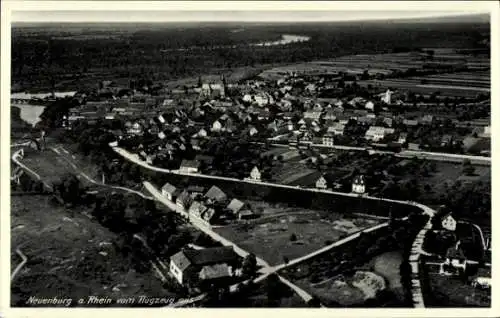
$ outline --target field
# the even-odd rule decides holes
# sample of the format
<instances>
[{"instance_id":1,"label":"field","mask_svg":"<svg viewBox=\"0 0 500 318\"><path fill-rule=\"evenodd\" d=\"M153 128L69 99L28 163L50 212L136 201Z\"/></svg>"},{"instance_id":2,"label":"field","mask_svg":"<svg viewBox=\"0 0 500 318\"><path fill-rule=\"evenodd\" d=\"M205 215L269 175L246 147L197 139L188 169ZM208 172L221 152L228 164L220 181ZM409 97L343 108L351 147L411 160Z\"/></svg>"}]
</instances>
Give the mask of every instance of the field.
<instances>
[{"instance_id":1,"label":"field","mask_svg":"<svg viewBox=\"0 0 500 318\"><path fill-rule=\"evenodd\" d=\"M379 220L358 217L348 218L339 216L335 221L323 220L317 211L294 208L289 208L263 203L249 202L250 206L258 213L263 213L261 218L247 223L215 228L215 231L233 241L240 247L249 251L262 258L271 264L282 264L285 256L290 260L307 254L336 241L343 237L360 229L376 225ZM292 234L296 236L296 240L291 239Z\"/></svg>"},{"instance_id":2,"label":"field","mask_svg":"<svg viewBox=\"0 0 500 318\"><path fill-rule=\"evenodd\" d=\"M76 166L72 166L70 162L66 160L60 155L49 149L47 149L42 152L32 152L25 155L21 162L34 171L40 176L42 180L50 184L57 182L65 175L69 173L75 174L79 174L79 169L76 169ZM80 181L87 186L93 185L87 179L80 177ZM88 177L94 177L93 175Z\"/></svg>"},{"instance_id":3,"label":"field","mask_svg":"<svg viewBox=\"0 0 500 318\"><path fill-rule=\"evenodd\" d=\"M93 295L107 296L112 298L121 297L134 297L138 295L161 296L175 296L163 289L159 281L151 271L140 275L133 270L129 260L112 246L118 236L85 216L77 209L67 210L50 202L50 196L11 196L11 220L12 224L11 239L11 253L12 271L22 260L16 252L17 247L28 258L27 263L19 272L12 284L12 295L11 302L13 306L26 306L26 301L29 296L46 297L73 298L72 306L76 306L76 299Z\"/></svg>"},{"instance_id":4,"label":"field","mask_svg":"<svg viewBox=\"0 0 500 318\"><path fill-rule=\"evenodd\" d=\"M344 56L328 60L296 64L278 67L264 71L260 76L269 79L278 78L289 72L312 75L317 74L336 74L343 72L351 74L360 75L366 70L371 75L381 74L385 76L392 75L396 72L411 70L423 71L426 64L431 63L439 63L440 67L444 65L469 68L468 72L446 73L434 75L418 76L401 79L395 78L384 80L364 80L356 82L362 86L370 86L381 89L410 90L418 94L428 95L434 92L439 92L443 96L474 97L480 93L490 93L489 58L485 57L478 57L450 52L434 56L432 60L428 60L425 53L412 52L408 53L374 54L370 55L365 54Z\"/></svg>"}]
</instances>

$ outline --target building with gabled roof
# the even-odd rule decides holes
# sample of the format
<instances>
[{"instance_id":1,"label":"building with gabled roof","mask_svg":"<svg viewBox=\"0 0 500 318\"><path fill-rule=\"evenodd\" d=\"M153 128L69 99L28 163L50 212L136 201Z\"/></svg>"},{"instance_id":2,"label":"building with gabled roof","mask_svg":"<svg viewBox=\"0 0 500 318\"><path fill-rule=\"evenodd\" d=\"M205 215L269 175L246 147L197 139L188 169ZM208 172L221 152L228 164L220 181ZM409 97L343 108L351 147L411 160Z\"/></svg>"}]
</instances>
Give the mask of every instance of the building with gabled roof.
<instances>
[{"instance_id":1,"label":"building with gabled roof","mask_svg":"<svg viewBox=\"0 0 500 318\"><path fill-rule=\"evenodd\" d=\"M205 197L212 200L216 202L221 202L226 200L227 198L227 196L221 189L214 185L209 189L205 195Z\"/></svg>"},{"instance_id":2,"label":"building with gabled roof","mask_svg":"<svg viewBox=\"0 0 500 318\"><path fill-rule=\"evenodd\" d=\"M172 276L176 279L179 284L186 285L198 284L202 281L231 277L235 271L233 270L239 267L240 257L234 251L232 247L214 247L197 250L193 249L184 249L170 257L169 271Z\"/></svg>"}]
</instances>

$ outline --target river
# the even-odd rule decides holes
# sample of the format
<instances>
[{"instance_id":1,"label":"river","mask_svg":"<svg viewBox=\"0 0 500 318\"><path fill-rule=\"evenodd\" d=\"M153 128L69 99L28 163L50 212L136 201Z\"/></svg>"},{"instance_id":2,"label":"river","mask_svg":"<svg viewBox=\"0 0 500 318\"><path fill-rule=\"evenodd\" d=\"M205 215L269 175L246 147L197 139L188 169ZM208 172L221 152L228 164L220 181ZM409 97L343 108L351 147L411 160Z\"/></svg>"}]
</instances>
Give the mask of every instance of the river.
<instances>
[{"instance_id":1,"label":"river","mask_svg":"<svg viewBox=\"0 0 500 318\"><path fill-rule=\"evenodd\" d=\"M34 125L40 121L39 115L40 116L41 115L45 108L45 106L34 105L26 104L11 104L12 107L16 107L20 109L20 115L21 119L30 124L34 126Z\"/></svg>"},{"instance_id":2,"label":"river","mask_svg":"<svg viewBox=\"0 0 500 318\"><path fill-rule=\"evenodd\" d=\"M270 41L257 43L251 45L258 46L269 46L284 45L299 42L305 42L310 40L310 37L306 36L294 35L282 35L282 39L275 41Z\"/></svg>"},{"instance_id":3,"label":"river","mask_svg":"<svg viewBox=\"0 0 500 318\"><path fill-rule=\"evenodd\" d=\"M308 36L298 35L283 34L280 40L245 44L233 45L218 45L209 47L193 46L188 47L184 48L172 49L164 49L160 50L161 52L180 51L185 51L193 49L211 49L236 48L242 46L272 46L285 45L293 43L304 42L308 41L312 38ZM241 32L240 29L236 31Z\"/></svg>"}]
</instances>

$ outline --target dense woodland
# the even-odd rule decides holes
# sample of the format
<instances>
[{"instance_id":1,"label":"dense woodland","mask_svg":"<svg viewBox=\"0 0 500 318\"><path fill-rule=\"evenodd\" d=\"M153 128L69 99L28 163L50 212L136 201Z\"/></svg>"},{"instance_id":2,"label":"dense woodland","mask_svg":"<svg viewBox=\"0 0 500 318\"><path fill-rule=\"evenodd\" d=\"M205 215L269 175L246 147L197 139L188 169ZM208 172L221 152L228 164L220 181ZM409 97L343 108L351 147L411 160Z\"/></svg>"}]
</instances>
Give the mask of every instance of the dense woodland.
<instances>
[{"instance_id":1,"label":"dense woodland","mask_svg":"<svg viewBox=\"0 0 500 318\"><path fill-rule=\"evenodd\" d=\"M12 73L13 83L25 82L23 86L56 84L84 77L123 77L145 78L155 81L202 74L214 69L297 62L353 54L381 52L402 52L431 47L462 47L484 49L489 52L485 34L489 33L489 25L485 23L397 23L366 22L353 25L342 23L272 24L267 25L245 24L178 25L164 24L152 25L109 25L105 28L98 25L70 25L54 29L50 24L34 25L21 25L13 28L12 41ZM265 47L250 45L262 41L272 41L280 38L283 33L310 36L310 41L278 46ZM244 29L240 32L231 32L235 29Z\"/></svg>"}]
</instances>

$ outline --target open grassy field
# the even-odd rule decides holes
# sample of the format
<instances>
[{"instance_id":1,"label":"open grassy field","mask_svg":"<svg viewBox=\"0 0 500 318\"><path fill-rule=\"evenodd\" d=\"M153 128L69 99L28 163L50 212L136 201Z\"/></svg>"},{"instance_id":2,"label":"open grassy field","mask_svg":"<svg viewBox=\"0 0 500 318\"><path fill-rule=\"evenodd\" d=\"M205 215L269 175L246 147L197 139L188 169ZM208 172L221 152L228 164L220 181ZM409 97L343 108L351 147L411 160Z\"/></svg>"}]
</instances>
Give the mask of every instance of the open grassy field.
<instances>
[{"instance_id":1,"label":"open grassy field","mask_svg":"<svg viewBox=\"0 0 500 318\"><path fill-rule=\"evenodd\" d=\"M358 230L378 224L380 220L353 217L349 218L340 216L334 221L323 220L317 211L294 208L284 208L263 203L258 206L251 203L252 208L263 214L262 218L246 223L216 228L215 231L233 241L240 247L249 251L262 258L271 264L282 264L284 256L290 260L305 255L336 241ZM294 233L296 240L290 239Z\"/></svg>"},{"instance_id":2,"label":"open grassy field","mask_svg":"<svg viewBox=\"0 0 500 318\"><path fill-rule=\"evenodd\" d=\"M11 255L12 271L22 260L15 250L19 248L28 259L12 283L12 292L11 305L16 306L26 306L27 299L31 296L72 298L74 307L78 298L93 295L107 296L115 299L119 297L134 297L138 295L161 296L175 296L163 289L160 281L150 272L139 274L133 270L129 260L112 246L118 236L81 213L86 211L78 209L67 210L50 202L50 196L11 196Z\"/></svg>"},{"instance_id":3,"label":"open grassy field","mask_svg":"<svg viewBox=\"0 0 500 318\"><path fill-rule=\"evenodd\" d=\"M21 162L34 171L46 182L52 184L60 180L65 175L69 173L76 174L80 174L80 169L69 161L65 159L60 155L50 149L47 149L41 152L37 151L33 151L28 154L27 153ZM92 184L87 179L79 177L80 181L86 186L91 186ZM93 179L96 175L89 175Z\"/></svg>"}]
</instances>

